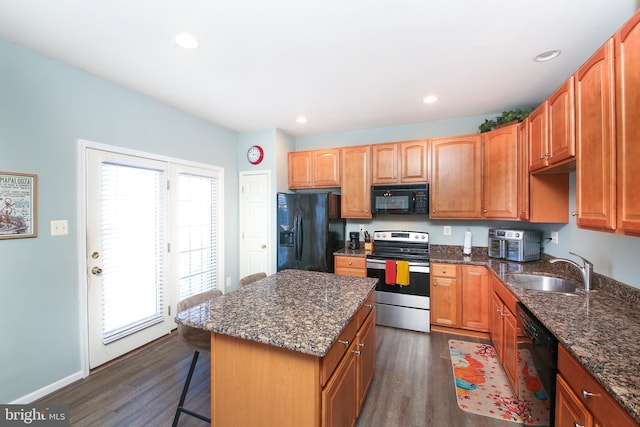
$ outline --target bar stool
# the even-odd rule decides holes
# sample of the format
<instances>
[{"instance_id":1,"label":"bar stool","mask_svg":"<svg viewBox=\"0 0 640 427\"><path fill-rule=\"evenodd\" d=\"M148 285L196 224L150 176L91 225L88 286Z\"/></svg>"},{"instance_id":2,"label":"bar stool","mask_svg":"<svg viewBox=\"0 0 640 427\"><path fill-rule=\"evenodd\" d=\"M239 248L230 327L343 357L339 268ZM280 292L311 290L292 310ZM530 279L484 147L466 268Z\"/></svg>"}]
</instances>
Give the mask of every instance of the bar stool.
<instances>
[{"instance_id":1,"label":"bar stool","mask_svg":"<svg viewBox=\"0 0 640 427\"><path fill-rule=\"evenodd\" d=\"M210 353L210 347L211 333L205 330L200 329L178 324L178 333L181 339L190 347L194 350L194 353L188 373L174 418L172 426L176 427L181 413L185 413L202 420L211 423L211 419L188 409L184 408L184 403L200 352ZM194 295L178 302L177 307L178 312L186 310L205 301L210 300L222 295L222 292L218 290L213 290Z\"/></svg>"},{"instance_id":2,"label":"bar stool","mask_svg":"<svg viewBox=\"0 0 640 427\"><path fill-rule=\"evenodd\" d=\"M249 284L261 279L265 278L267 276L265 272L261 272L257 273L251 274L240 279L239 283L241 287Z\"/></svg>"}]
</instances>

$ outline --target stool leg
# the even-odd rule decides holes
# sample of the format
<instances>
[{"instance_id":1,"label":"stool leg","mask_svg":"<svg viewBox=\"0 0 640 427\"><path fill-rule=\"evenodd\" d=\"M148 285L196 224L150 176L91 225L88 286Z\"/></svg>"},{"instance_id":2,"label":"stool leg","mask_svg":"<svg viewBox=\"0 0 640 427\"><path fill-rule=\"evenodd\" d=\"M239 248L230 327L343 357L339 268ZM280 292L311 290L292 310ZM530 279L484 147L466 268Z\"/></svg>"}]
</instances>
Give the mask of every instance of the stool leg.
<instances>
[{"instance_id":1,"label":"stool leg","mask_svg":"<svg viewBox=\"0 0 640 427\"><path fill-rule=\"evenodd\" d=\"M177 409L175 414L174 419L172 426L176 427L181 413L184 412L188 414L210 423L210 419L194 412L184 408L184 403L189 387L195 368L199 355L199 351L195 351L182 392Z\"/></svg>"}]
</instances>

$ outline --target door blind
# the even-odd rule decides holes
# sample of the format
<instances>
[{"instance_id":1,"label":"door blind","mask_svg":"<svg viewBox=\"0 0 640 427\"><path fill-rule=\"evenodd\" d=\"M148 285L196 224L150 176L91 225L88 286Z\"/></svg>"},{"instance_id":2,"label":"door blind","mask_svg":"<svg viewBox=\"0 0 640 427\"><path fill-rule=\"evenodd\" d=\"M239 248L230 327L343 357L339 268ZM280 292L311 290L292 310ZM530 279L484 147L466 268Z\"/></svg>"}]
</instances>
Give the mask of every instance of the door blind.
<instances>
[{"instance_id":1,"label":"door blind","mask_svg":"<svg viewBox=\"0 0 640 427\"><path fill-rule=\"evenodd\" d=\"M179 300L205 291L217 289L217 213L217 199L216 190L218 185L217 178L184 173L180 173L178 177L179 187L178 217L179 269Z\"/></svg>"},{"instance_id":2,"label":"door blind","mask_svg":"<svg viewBox=\"0 0 640 427\"><path fill-rule=\"evenodd\" d=\"M103 328L103 343L107 344L135 332L162 321L163 317L165 285L165 254L166 250L165 227L166 196L164 188L166 180L165 171L112 163L102 163L102 202L103 304L102 308Z\"/></svg>"}]
</instances>

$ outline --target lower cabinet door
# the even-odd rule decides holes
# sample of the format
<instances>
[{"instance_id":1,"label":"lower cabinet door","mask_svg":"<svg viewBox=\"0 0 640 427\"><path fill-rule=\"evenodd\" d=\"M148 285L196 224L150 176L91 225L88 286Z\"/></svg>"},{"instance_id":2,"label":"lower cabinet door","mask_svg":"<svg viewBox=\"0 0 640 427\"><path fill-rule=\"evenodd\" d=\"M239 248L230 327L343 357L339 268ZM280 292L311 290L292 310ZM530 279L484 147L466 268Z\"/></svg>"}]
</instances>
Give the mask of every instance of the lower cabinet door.
<instances>
[{"instance_id":1,"label":"lower cabinet door","mask_svg":"<svg viewBox=\"0 0 640 427\"><path fill-rule=\"evenodd\" d=\"M357 353L358 395L357 415L358 417L374 375L376 364L376 341L375 318L375 306L367 318L357 336L357 350L361 353Z\"/></svg>"},{"instance_id":2,"label":"lower cabinet door","mask_svg":"<svg viewBox=\"0 0 640 427\"><path fill-rule=\"evenodd\" d=\"M322 392L322 427L351 427L355 425L357 415L357 370L356 349L357 339L349 348L343 359Z\"/></svg>"},{"instance_id":3,"label":"lower cabinet door","mask_svg":"<svg viewBox=\"0 0 640 427\"><path fill-rule=\"evenodd\" d=\"M590 427L593 425L591 413L587 410L560 375L557 378L556 401L555 426L560 427L570 427L581 426Z\"/></svg>"}]
</instances>

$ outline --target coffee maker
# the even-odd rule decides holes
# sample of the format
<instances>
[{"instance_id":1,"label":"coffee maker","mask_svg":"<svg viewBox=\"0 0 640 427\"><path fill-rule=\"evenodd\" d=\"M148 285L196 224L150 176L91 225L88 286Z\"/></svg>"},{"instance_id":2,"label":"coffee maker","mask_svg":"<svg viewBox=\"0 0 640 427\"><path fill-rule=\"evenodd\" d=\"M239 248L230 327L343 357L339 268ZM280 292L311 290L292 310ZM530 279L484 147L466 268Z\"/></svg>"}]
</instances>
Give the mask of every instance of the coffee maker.
<instances>
[{"instance_id":1,"label":"coffee maker","mask_svg":"<svg viewBox=\"0 0 640 427\"><path fill-rule=\"evenodd\" d=\"M360 233L358 232L351 232L349 233L349 237L348 248L354 250L361 248L360 247L360 243L359 239Z\"/></svg>"}]
</instances>

